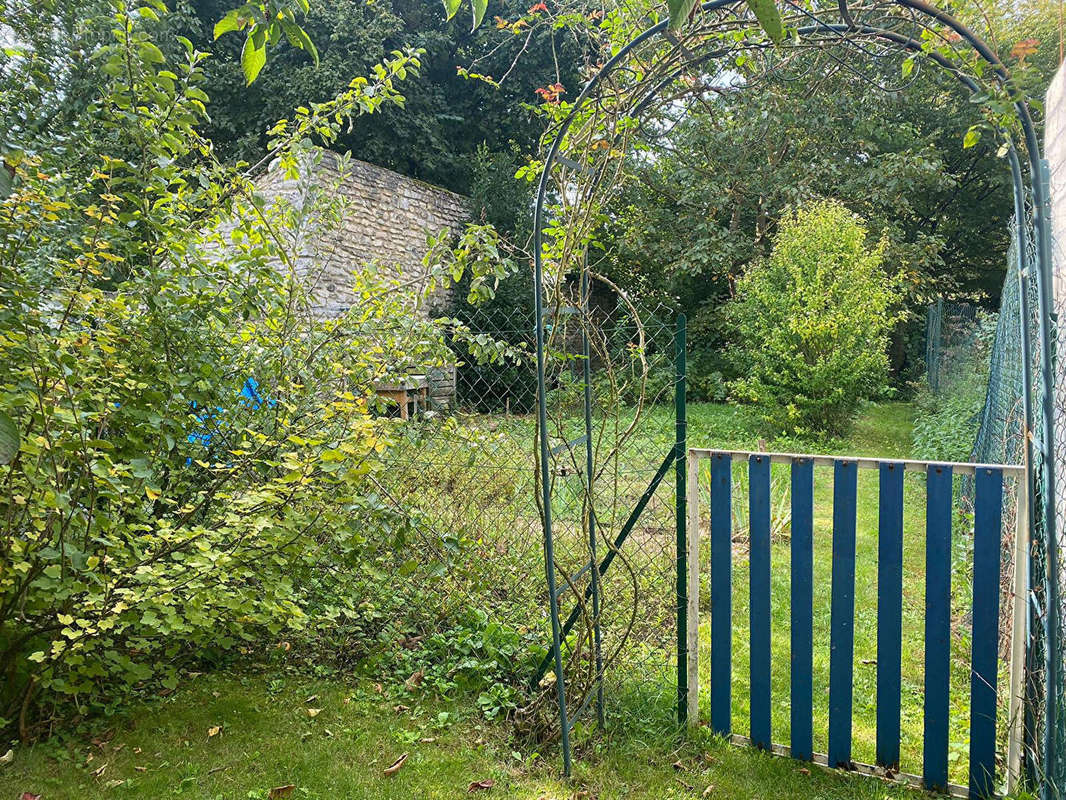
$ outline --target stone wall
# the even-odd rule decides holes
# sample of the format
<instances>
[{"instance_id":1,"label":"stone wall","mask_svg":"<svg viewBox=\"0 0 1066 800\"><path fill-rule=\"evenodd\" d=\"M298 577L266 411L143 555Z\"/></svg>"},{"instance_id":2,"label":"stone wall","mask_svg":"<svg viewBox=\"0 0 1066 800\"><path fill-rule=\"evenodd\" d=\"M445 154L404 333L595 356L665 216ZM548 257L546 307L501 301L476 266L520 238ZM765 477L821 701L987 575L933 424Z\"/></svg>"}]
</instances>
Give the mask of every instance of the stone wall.
<instances>
[{"instance_id":1,"label":"stone wall","mask_svg":"<svg viewBox=\"0 0 1066 800\"><path fill-rule=\"evenodd\" d=\"M427 250L426 235L447 228L455 231L470 218L469 203L465 197L377 166L326 151L319 151L303 165L299 179L287 179L276 163L257 183L258 191L269 200L281 197L301 209L315 191L339 191L348 205L340 226L310 220L299 236L296 266L311 292L316 313L329 318L342 313L354 303L351 275L373 263L383 274L406 282L417 281L424 272L422 260ZM434 305L442 305L444 297L439 295Z\"/></svg>"}]
</instances>

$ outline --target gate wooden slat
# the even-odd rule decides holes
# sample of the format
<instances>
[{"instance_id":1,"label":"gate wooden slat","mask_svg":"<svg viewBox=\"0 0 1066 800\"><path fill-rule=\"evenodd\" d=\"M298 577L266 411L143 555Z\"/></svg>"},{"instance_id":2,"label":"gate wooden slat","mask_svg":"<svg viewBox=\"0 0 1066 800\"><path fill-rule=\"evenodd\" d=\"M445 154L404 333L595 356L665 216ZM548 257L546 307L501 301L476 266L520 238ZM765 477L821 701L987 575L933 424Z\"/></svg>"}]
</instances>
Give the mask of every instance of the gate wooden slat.
<instances>
[{"instance_id":1,"label":"gate wooden slat","mask_svg":"<svg viewBox=\"0 0 1066 800\"><path fill-rule=\"evenodd\" d=\"M711 727L715 733L726 736L731 733L731 710L732 568L731 456L717 453L712 459L711 472L711 623Z\"/></svg>"},{"instance_id":2,"label":"gate wooden slat","mask_svg":"<svg viewBox=\"0 0 1066 800\"><path fill-rule=\"evenodd\" d=\"M998 658L998 636L988 634L999 629L999 613L1002 501L1002 471L991 468L978 470L975 480L972 641L971 650L971 688L969 784L970 797L989 798L995 796L996 713Z\"/></svg>"},{"instance_id":3,"label":"gate wooden slat","mask_svg":"<svg viewBox=\"0 0 1066 800\"><path fill-rule=\"evenodd\" d=\"M952 468L946 465L930 465L927 469L927 482L925 634L925 679L923 753L923 781L927 789L945 789L948 782L948 728L950 677L951 526L952 512Z\"/></svg>"},{"instance_id":4,"label":"gate wooden slat","mask_svg":"<svg viewBox=\"0 0 1066 800\"><path fill-rule=\"evenodd\" d=\"M992 798L996 788L999 657L998 638L1005 478L1016 482L1020 532L1014 547L1016 561L1024 564L1027 551L1026 468L1016 465L964 464L692 448L687 452L691 498L698 497L700 461L711 460L710 534L711 726L713 733L781 755L878 776L892 775L909 785L947 792L955 797ZM925 581L923 762L920 776L900 770L901 741L905 472L920 470L926 473ZM948 745L951 702L951 614L953 483L954 475L975 475L972 640L970 648L969 787L948 782ZM878 541L876 553L862 549L863 560L877 559L876 766L854 760L855 660L858 470L879 470ZM790 746L774 743L772 664L773 603L772 464L789 464L791 473L790 600ZM827 753L813 752L814 471L833 465L832 557ZM749 639L750 737L732 734L733 557L732 460L747 461L749 517ZM700 539L698 506L689 507L691 574L699 575ZM1015 640L1011 666L1012 686L1024 669L1024 639ZM686 599L693 621L691 641L699 639L699 597L691 591ZM1009 736L1015 757L1020 750L1021 728L1012 720ZM698 697L698 669L688 676L691 697ZM1016 759L1008 762L1008 785L1017 779ZM1025 567L1017 594L1024 597Z\"/></svg>"},{"instance_id":5,"label":"gate wooden slat","mask_svg":"<svg viewBox=\"0 0 1066 800\"><path fill-rule=\"evenodd\" d=\"M798 458L792 461L791 470L791 646L790 652L791 668L790 740L792 757L810 761L813 756L813 726L812 721L813 687L812 677L813 669L813 461L805 458Z\"/></svg>"},{"instance_id":6,"label":"gate wooden slat","mask_svg":"<svg viewBox=\"0 0 1066 800\"><path fill-rule=\"evenodd\" d=\"M771 531L770 495L771 486L770 458L752 454L749 458L749 520L750 524L749 597L750 737L755 746L769 750L771 746L771 557L770 551Z\"/></svg>"},{"instance_id":7,"label":"gate wooden slat","mask_svg":"<svg viewBox=\"0 0 1066 800\"><path fill-rule=\"evenodd\" d=\"M833 521L833 553L831 615L828 761L830 766L849 766L851 761L852 712L853 700L854 602L857 469L855 462L839 459L834 462Z\"/></svg>"},{"instance_id":8,"label":"gate wooden slat","mask_svg":"<svg viewBox=\"0 0 1066 800\"><path fill-rule=\"evenodd\" d=\"M902 612L903 497L904 464L895 462L885 462L880 465L879 486L877 648L877 693L876 764L898 771L900 756Z\"/></svg>"}]
</instances>

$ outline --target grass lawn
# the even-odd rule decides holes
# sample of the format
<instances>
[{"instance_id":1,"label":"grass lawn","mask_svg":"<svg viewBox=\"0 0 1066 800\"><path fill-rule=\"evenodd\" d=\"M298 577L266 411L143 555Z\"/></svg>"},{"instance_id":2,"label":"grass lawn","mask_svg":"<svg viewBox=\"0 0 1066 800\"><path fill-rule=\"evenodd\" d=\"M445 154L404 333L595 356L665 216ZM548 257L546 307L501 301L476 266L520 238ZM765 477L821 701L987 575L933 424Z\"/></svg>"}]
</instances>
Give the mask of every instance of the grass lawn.
<instances>
[{"instance_id":1,"label":"grass lawn","mask_svg":"<svg viewBox=\"0 0 1066 800\"><path fill-rule=\"evenodd\" d=\"M519 755L506 726L487 723L449 705L426 701L396 711L397 700L384 698L371 682L314 681L260 674L240 676L215 674L192 678L170 697L150 702L95 726L92 730L17 751L14 763L0 767L0 798L16 800L26 792L46 800L92 800L107 798L201 798L205 800L268 799L271 788L294 786L289 792L275 790L275 797L352 799L496 797L565 800L695 798L877 798L914 796L912 792L879 782L743 750L703 737L682 746L674 740L644 743L630 739L602 739L595 750L582 753L572 782L561 781L555 748L543 758ZM383 771L404 753L410 754L396 774L388 778ZM469 791L471 783L490 781L491 788Z\"/></svg>"},{"instance_id":2,"label":"grass lawn","mask_svg":"<svg viewBox=\"0 0 1066 800\"><path fill-rule=\"evenodd\" d=\"M343 798L465 798L472 783L493 781L481 795L514 798L871 798L917 796L897 786L737 748L712 739L703 727L683 745L671 724L673 637L673 500L666 486L648 510L632 546L645 549L648 568L636 636L607 681L608 733L594 731L587 718L578 726L575 780L562 783L557 744L538 748L513 740L510 726L486 722L469 710L474 703L387 697L366 680L319 681L272 674L208 675L191 678L173 695L132 709L82 732L16 751L14 762L0 768L0 800L38 794L45 800L64 798L267 798L272 787L295 786L274 797ZM455 530L466 524L489 543L484 566L491 571L507 552L524 567L516 582L535 597L541 590L536 515L532 502L528 418L485 422L487 433L466 441L420 438L411 458L412 488L401 496L436 525ZM877 474L865 469L859 476L856 581L854 760L872 762L875 733ZM903 709L903 770L921 773L924 594L924 480L913 474L905 481ZM831 554L832 474L819 468L815 475L815 750L826 750ZM968 714L967 539L961 526L956 531L951 737L951 780L965 784ZM772 545L773 740L789 742L789 527L785 518ZM746 469L735 469L733 694L734 732L747 734L748 588L746 538ZM791 443L787 449L899 458L909 456L912 409L906 403L866 407L847 439L805 447ZM692 404L689 445L725 449L758 449L759 440L746 410L714 404ZM672 409L652 408L626 460L638 468L624 490L635 498L673 440ZM701 719L709 713L709 547L705 530L701 595ZM774 467L776 505L787 510L787 467ZM415 474L429 459L436 467L434 484ZM657 698L662 725L649 724L654 711L645 697ZM405 752L409 756L394 776L383 771ZM475 500L493 516L467 518ZM701 524L708 525L705 475ZM501 440L514 451L501 460Z\"/></svg>"}]
</instances>

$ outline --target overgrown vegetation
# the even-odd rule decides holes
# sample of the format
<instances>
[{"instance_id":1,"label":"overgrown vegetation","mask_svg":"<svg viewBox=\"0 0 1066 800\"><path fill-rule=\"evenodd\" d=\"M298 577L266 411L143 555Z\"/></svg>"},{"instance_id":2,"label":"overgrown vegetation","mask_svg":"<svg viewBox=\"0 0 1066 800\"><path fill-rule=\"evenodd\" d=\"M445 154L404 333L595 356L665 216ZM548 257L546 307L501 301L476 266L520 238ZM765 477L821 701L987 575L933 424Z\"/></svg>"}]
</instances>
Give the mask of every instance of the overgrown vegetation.
<instances>
[{"instance_id":1,"label":"overgrown vegetation","mask_svg":"<svg viewBox=\"0 0 1066 800\"><path fill-rule=\"evenodd\" d=\"M24 745L109 716L133 698L182 692L203 669L270 664L270 678L241 671L254 690L211 676L207 685L269 710L284 696L304 738L324 746L304 764L308 796L387 790L380 741L411 749L452 731L494 737L493 776L522 792L558 791L539 761L558 733L550 705L553 674L531 690L528 679L547 651L546 600L537 480L530 225L538 137L568 115L579 80L662 8L504 2L494 8L473 0L474 31L454 16L465 4L322 2L180 3L170 10L159 0L49 0L8 4L0 18L13 43L0 54L0 120L6 128L0 228L0 731ZM767 99L726 87L684 86L700 107L681 125L672 99L648 128L666 153L624 148L637 125L586 130L587 164L620 171L605 203L588 202L572 160L551 180L546 241L551 472L557 571L577 604L591 558L602 558L673 444L673 314L692 312L692 394L741 404L693 406L689 430L693 444L755 449L766 432L779 449L906 453L907 408L883 408L883 427L844 439L864 403L889 396L906 315L965 260L950 288L964 295L985 292L1004 212L1002 180L975 158L992 145L976 137L958 150L968 103L952 96L951 115L940 115L944 85L935 82L913 117L893 100L875 114L851 73L835 69L820 87L840 117L809 97L793 108L777 83ZM334 320L316 318L299 279L304 237L348 213L327 185L292 205L261 198L253 181L270 161L294 178L316 158L314 145L330 146L470 194L473 221L460 232L431 232L424 274L386 281L369 265L351 265L355 305ZM674 505L654 497L612 572L602 577L611 736L673 736ZM119 775L74 772L76 791L269 793L245 747L236 779L192 758L180 777L159 760L145 777L128 750ZM978 357L963 390L925 399L915 439L921 454L959 458L984 363ZM401 423L374 385L457 367L456 404ZM688 745L677 774L653 779L631 765L592 784L623 794L629 782L649 781L655 797L715 780L737 792L751 789L742 769L714 778L699 745ZM596 670L588 608L565 641L578 703L595 690ZM341 683L358 674L357 720L285 694L295 674L325 677L335 706L345 705ZM313 774L354 741L375 769L367 780ZM27 748L19 751L16 775L72 785ZM438 287L454 289L448 319L426 319L422 300ZM217 745L229 729L192 712L184 719ZM802 792L792 767L758 765L766 779ZM592 325L582 321L580 270L591 269ZM859 703L857 742L869 750L872 707ZM860 606L872 607L872 562L860 566ZM598 448L590 477L579 444L587 423ZM75 758L61 739L43 748L66 770ZM766 77L739 57L727 67L745 80ZM841 790L847 781L817 776L812 794ZM258 729L262 746L290 752L292 743ZM602 744L579 725L574 738L591 754ZM860 520L863 549L872 553L873 519ZM784 586L774 586L775 620L786 616ZM582 323L593 329L588 362L579 347ZM1042 50L1024 83L1050 71ZM465 765L477 755L459 741L450 754ZM395 728L379 719L389 711L415 720ZM587 387L596 407L588 422L580 412ZM986 195L997 201L988 215L971 207ZM756 21L776 41L773 19ZM918 637L907 638L917 671ZM586 532L599 525L598 554ZM858 649L871 654L866 625Z\"/></svg>"},{"instance_id":2,"label":"overgrown vegetation","mask_svg":"<svg viewBox=\"0 0 1066 800\"><path fill-rule=\"evenodd\" d=\"M960 333L961 341L941 358L939 379L935 388L926 382L915 398L917 413L914 429L914 448L917 457L932 460L967 461L972 459L982 409L989 386L990 355L997 322L996 315L983 313Z\"/></svg>"},{"instance_id":3,"label":"overgrown vegetation","mask_svg":"<svg viewBox=\"0 0 1066 800\"><path fill-rule=\"evenodd\" d=\"M398 536L404 527L367 494L365 477L381 466L373 457L390 446L392 426L374 416L373 382L449 358L442 328L405 312L413 295L367 270L351 277L360 303L345 316L326 322L312 316L290 254L304 226L331 224L344 210L327 189L299 206L266 203L255 194L244 169L220 164L200 130L205 118L204 53L182 38L178 57L168 57L154 38L166 26L163 4L121 5L94 25L111 27L113 40L94 55L99 92L72 126L81 136L35 134L34 146L8 152L14 183L0 210L0 406L18 434L18 449L0 467L0 560L0 675L0 727L28 739L53 717L96 710L134 685L174 686L180 669L234 652L269 648L287 631L335 625L375 629L367 588L373 541ZM397 52L335 97L274 125L269 154L293 175L312 154L305 145L310 136L329 143L351 118L403 101L398 85L421 67L418 54ZM427 285L472 275L475 295L497 273L500 264L470 257L430 271Z\"/></svg>"}]
</instances>

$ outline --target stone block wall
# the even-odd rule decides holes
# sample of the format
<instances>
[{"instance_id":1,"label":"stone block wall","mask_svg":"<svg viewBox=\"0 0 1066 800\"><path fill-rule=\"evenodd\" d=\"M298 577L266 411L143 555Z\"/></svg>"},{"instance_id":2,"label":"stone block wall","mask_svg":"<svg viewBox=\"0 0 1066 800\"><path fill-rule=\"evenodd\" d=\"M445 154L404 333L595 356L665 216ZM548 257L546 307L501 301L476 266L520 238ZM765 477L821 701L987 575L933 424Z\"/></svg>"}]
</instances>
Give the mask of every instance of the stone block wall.
<instances>
[{"instance_id":1,"label":"stone block wall","mask_svg":"<svg viewBox=\"0 0 1066 800\"><path fill-rule=\"evenodd\" d=\"M347 208L339 227L310 220L295 246L297 270L307 283L316 313L325 317L338 316L354 303L351 275L373 263L386 276L417 284L424 271L422 260L427 252L426 235L447 228L455 232L470 218L469 201L460 195L365 162L344 158L333 152L320 150L304 164L299 179L287 179L276 163L257 183L257 190L269 201L281 197L301 209L315 191L341 192ZM439 295L433 306L443 305L444 295Z\"/></svg>"}]
</instances>

